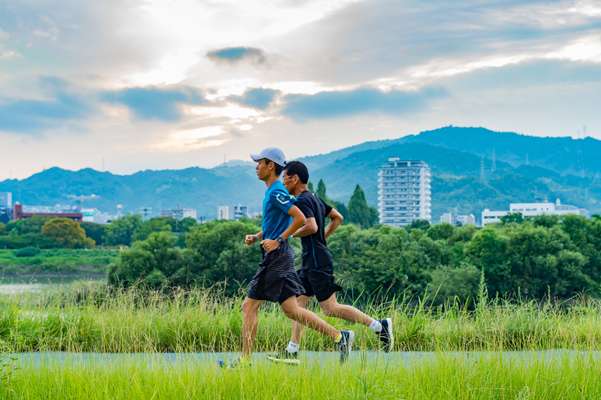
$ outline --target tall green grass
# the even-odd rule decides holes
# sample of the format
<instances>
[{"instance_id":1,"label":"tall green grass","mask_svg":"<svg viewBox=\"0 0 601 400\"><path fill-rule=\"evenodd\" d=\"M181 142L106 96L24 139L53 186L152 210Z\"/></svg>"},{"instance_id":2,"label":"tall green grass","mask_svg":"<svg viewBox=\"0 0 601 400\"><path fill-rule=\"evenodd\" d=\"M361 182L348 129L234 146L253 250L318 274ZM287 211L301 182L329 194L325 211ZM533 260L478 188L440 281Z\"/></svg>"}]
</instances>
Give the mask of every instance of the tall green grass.
<instances>
[{"instance_id":1,"label":"tall green grass","mask_svg":"<svg viewBox=\"0 0 601 400\"><path fill-rule=\"evenodd\" d=\"M234 299L224 297L213 291L199 289L167 296L158 293L144 294L134 290L111 292L102 286L87 285L76 288L26 295L0 297L0 345L12 351L181 352L216 351L239 351L240 345L242 295ZM373 302L364 306L364 310L375 317L392 316L396 333L395 350L416 351L481 350L524 350L560 348L583 349L601 349L601 303L581 300L567 307L551 303L540 304L533 302L514 304L502 301L481 301L473 311L457 304L444 308L430 307L423 301L416 305L405 301L393 301L381 304ZM276 305L266 305L261 311L256 351L268 351L280 348L286 344L289 337L290 323ZM334 318L325 318L338 328L351 327L357 332L358 346L363 349L375 349L379 346L375 335L363 326L353 325ZM306 350L329 350L332 346L329 340L307 329L302 345Z\"/></svg>"},{"instance_id":2,"label":"tall green grass","mask_svg":"<svg viewBox=\"0 0 601 400\"><path fill-rule=\"evenodd\" d=\"M377 362L366 362L358 355L342 367L336 363L312 363L298 367L284 367L263 362L244 369L223 370L212 364L193 362L172 363L124 362L117 364L84 364L70 363L21 366L0 384L0 399L71 399L75 400L118 399L312 399L502 399L593 399L601 397L600 361L588 356L564 357L553 360L534 359L524 360L506 360L499 356L482 356L474 358L444 356L416 363L387 362L385 357Z\"/></svg>"}]
</instances>

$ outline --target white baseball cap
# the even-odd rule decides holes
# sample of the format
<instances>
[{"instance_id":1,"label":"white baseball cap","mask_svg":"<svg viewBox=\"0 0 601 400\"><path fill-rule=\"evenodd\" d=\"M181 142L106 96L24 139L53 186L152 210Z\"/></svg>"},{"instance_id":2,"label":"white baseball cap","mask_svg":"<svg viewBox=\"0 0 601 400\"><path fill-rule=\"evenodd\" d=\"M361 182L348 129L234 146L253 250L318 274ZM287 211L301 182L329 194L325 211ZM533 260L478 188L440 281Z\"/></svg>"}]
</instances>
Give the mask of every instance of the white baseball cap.
<instances>
[{"instance_id":1,"label":"white baseball cap","mask_svg":"<svg viewBox=\"0 0 601 400\"><path fill-rule=\"evenodd\" d=\"M262 159L266 159L272 161L276 164L282 167L285 167L286 163L285 155L281 149L273 147L264 149L259 153L257 154L250 154L251 159L256 162L260 161Z\"/></svg>"}]
</instances>

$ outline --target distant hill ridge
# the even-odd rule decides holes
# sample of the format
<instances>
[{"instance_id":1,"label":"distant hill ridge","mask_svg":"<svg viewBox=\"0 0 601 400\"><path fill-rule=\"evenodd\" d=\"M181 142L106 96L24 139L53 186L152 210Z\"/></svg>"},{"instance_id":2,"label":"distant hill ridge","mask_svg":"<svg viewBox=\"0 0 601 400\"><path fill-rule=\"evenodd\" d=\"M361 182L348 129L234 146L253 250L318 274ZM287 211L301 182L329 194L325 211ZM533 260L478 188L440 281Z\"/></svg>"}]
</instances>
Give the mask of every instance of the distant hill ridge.
<instances>
[{"instance_id":1,"label":"distant hill ridge","mask_svg":"<svg viewBox=\"0 0 601 400\"><path fill-rule=\"evenodd\" d=\"M368 142L327 153L300 158L310 167L312 181L324 179L330 197L347 202L356 184L360 184L365 190L369 202L375 206L377 195L377 171L390 155L408 159L422 159L430 164L433 174L433 217L436 222L440 214L447 211L479 214L484 207L506 209L509 203L561 198L563 202L586 208L595 214L601 211L601 141L589 137L582 139L530 136L509 132L496 132L483 128L466 128L450 126L396 139ZM7 180L0 182L0 191L13 191L15 200L28 204L72 204L71 196L96 194L100 198L85 202L85 207L95 207L108 212L114 212L118 203L132 213L142 207L152 207L157 213L161 210L178 206L196 208L200 215L213 218L219 205L245 204L258 211L264 187L255 176L252 162L233 160L211 169L194 167L177 170L143 170L130 175L119 175L87 168L75 172L56 167L48 169L21 180Z\"/></svg>"}]
</instances>

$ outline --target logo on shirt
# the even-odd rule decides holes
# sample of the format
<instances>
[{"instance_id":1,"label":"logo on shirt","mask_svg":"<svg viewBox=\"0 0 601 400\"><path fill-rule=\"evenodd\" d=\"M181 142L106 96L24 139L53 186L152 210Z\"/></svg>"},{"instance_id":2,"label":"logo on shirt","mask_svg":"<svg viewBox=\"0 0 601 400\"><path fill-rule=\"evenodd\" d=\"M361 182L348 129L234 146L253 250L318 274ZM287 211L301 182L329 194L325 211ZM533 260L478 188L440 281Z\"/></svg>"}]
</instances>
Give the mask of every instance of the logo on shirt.
<instances>
[{"instance_id":1,"label":"logo on shirt","mask_svg":"<svg viewBox=\"0 0 601 400\"><path fill-rule=\"evenodd\" d=\"M275 196L276 200L282 204L287 204L290 202L290 198L289 196L282 193L277 193Z\"/></svg>"}]
</instances>

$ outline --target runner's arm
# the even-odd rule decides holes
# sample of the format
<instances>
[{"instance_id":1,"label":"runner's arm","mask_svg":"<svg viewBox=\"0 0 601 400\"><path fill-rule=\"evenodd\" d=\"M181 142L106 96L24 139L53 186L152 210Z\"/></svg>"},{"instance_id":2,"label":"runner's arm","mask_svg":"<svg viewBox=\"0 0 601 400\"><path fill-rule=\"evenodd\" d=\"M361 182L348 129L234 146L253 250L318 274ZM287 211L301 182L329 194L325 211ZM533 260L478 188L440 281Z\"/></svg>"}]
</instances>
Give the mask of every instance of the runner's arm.
<instances>
[{"instance_id":1,"label":"runner's arm","mask_svg":"<svg viewBox=\"0 0 601 400\"><path fill-rule=\"evenodd\" d=\"M258 240L261 240L262 238L262 231L259 231L259 232L253 235L246 235L245 238L245 244L250 245Z\"/></svg>"},{"instance_id":2,"label":"runner's arm","mask_svg":"<svg viewBox=\"0 0 601 400\"><path fill-rule=\"evenodd\" d=\"M284 239L286 239L301 228L306 222L306 219L304 215L297 206L293 206L288 210L288 214L293 218L292 222L289 226L280 236Z\"/></svg>"},{"instance_id":3,"label":"runner's arm","mask_svg":"<svg viewBox=\"0 0 601 400\"><path fill-rule=\"evenodd\" d=\"M333 207L328 215L330 217L331 221L326 228L325 233L325 239L326 239L342 224L344 219L342 215L339 211L334 208Z\"/></svg>"},{"instance_id":4,"label":"runner's arm","mask_svg":"<svg viewBox=\"0 0 601 400\"><path fill-rule=\"evenodd\" d=\"M293 234L294 237L303 237L311 235L317 232L318 231L318 227L316 221L314 217L309 217L311 218L306 218L306 220L305 225L304 225Z\"/></svg>"}]
</instances>

